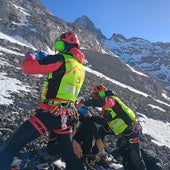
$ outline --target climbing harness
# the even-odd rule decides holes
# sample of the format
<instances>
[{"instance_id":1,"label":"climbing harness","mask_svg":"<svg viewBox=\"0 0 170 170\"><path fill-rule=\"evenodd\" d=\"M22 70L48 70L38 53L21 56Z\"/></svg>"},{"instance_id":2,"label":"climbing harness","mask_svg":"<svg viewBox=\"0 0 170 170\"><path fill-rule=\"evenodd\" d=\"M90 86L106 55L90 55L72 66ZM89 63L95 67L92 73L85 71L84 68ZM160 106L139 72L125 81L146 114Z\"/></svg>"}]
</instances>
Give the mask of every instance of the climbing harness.
<instances>
[{"instance_id":1,"label":"climbing harness","mask_svg":"<svg viewBox=\"0 0 170 170\"><path fill-rule=\"evenodd\" d=\"M57 117L55 116L60 116L61 118L61 128L59 129L53 129L54 133L57 134L68 134L73 132L73 128L72 125L67 125L67 122L70 117L71 117L77 121L78 119L78 115L77 110L74 105L74 103L61 103L57 105L50 105L45 103L41 103L39 106L40 109L47 113L52 114L50 115ZM40 135L45 137L47 141L47 139L45 135L49 130L48 129L40 119L34 114L33 113L33 117L32 115L29 120L30 122L39 133ZM51 141L55 139L48 139L49 142L49 140Z\"/></svg>"}]
</instances>

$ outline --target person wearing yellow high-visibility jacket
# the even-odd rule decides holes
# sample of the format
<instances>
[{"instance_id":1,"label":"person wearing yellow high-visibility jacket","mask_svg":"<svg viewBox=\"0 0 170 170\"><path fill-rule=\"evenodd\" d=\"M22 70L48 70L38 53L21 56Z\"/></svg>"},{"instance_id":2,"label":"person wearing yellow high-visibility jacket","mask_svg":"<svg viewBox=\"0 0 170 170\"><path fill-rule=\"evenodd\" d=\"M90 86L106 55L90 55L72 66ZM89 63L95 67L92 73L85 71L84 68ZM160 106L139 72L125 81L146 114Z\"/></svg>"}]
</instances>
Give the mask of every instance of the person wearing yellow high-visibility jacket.
<instances>
[{"instance_id":1,"label":"person wearing yellow high-visibility jacket","mask_svg":"<svg viewBox=\"0 0 170 170\"><path fill-rule=\"evenodd\" d=\"M122 163L123 163L125 170L146 170L146 167L141 154L140 147L140 139L141 127L138 121L137 122L136 114L117 96L110 90L107 89L104 85L100 84L99 84L94 87L93 88L91 92L91 98L80 103L79 104L78 109L79 107L79 113L90 120L102 125L99 129L99 133L102 140L103 139L105 135L110 134L117 136L117 145L119 148L119 152L121 156L123 159ZM88 106L96 107L100 107L102 108L101 112L99 116L93 116L88 110ZM79 139L79 138L78 134L75 134L74 140ZM88 138L88 134L87 133L86 138ZM94 149L93 147L93 153L95 153ZM80 131L79 134L81 134Z\"/></svg>"},{"instance_id":2,"label":"person wearing yellow high-visibility jacket","mask_svg":"<svg viewBox=\"0 0 170 170\"><path fill-rule=\"evenodd\" d=\"M0 148L0 170L9 170L13 158L26 144L52 130L55 134L60 147L60 152L63 159L66 163L66 170L78 170L85 169L80 159L77 158L73 150L72 143L72 127L77 117L76 110L74 106L75 102L83 84L85 76L85 70L83 65L84 59L84 55L80 48L79 40L76 34L72 32L66 32L56 39L54 46L57 53L53 55L46 55L44 52L38 51L26 54L25 58L22 64L23 72L29 75L36 74L47 74L48 76L46 81L44 81L44 85L41 94L41 101L38 106L38 108L33 116L31 116L29 120L25 121L19 128Z\"/></svg>"}]
</instances>

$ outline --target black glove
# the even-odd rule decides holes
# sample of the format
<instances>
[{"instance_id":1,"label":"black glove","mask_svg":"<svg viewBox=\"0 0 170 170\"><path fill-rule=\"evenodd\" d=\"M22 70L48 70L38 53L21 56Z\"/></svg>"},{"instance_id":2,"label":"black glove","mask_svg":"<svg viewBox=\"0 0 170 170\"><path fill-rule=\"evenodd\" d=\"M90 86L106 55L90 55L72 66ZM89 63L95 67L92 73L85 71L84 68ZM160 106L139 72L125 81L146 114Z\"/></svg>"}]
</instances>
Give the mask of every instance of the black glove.
<instances>
[{"instance_id":1,"label":"black glove","mask_svg":"<svg viewBox=\"0 0 170 170\"><path fill-rule=\"evenodd\" d=\"M111 90L107 90L106 92L105 90L105 95L109 97L110 96L114 96L115 95Z\"/></svg>"}]
</instances>

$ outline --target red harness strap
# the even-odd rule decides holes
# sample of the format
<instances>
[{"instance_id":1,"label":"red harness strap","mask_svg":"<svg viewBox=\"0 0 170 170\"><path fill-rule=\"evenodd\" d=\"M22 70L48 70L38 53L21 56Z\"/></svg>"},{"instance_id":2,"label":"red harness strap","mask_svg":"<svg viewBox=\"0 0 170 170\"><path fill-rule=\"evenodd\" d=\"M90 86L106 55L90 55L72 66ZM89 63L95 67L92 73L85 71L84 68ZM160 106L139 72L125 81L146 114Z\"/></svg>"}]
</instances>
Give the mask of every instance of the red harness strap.
<instances>
[{"instance_id":1,"label":"red harness strap","mask_svg":"<svg viewBox=\"0 0 170 170\"><path fill-rule=\"evenodd\" d=\"M137 138L133 138L129 139L129 143L139 143L140 141L139 137L135 137Z\"/></svg>"},{"instance_id":2,"label":"red harness strap","mask_svg":"<svg viewBox=\"0 0 170 170\"><path fill-rule=\"evenodd\" d=\"M60 110L60 105L54 105L54 106L44 103L40 103L39 106L39 108L43 110L44 111L51 113L53 115Z\"/></svg>"},{"instance_id":3,"label":"red harness strap","mask_svg":"<svg viewBox=\"0 0 170 170\"><path fill-rule=\"evenodd\" d=\"M51 105L44 103L40 103L38 107L44 111L48 112L53 115L56 116L61 116L61 128L59 129L53 129L54 133L57 134L68 134L73 133L72 126L67 126L67 120L68 116L77 116L77 112L73 109L71 107L71 109L63 107L60 105ZM42 127L37 126L37 121L36 124L33 120L33 123L32 123L34 127L38 130L41 135L43 134L42 129L46 132L46 128L47 129L42 122L38 122L38 124Z\"/></svg>"},{"instance_id":4,"label":"red harness strap","mask_svg":"<svg viewBox=\"0 0 170 170\"><path fill-rule=\"evenodd\" d=\"M34 115L35 116L30 117L29 122L30 120L30 122L34 127L40 134L41 136L45 133L49 131L48 130L47 128L42 122L39 118Z\"/></svg>"}]
</instances>

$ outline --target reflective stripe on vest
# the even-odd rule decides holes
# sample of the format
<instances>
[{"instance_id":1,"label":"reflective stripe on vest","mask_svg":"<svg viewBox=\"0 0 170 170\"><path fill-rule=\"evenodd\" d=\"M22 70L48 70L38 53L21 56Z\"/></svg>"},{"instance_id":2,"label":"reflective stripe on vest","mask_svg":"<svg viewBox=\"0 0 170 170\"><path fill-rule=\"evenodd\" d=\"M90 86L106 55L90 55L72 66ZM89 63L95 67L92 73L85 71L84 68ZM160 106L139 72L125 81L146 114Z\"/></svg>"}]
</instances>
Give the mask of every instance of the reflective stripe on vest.
<instances>
[{"instance_id":1,"label":"reflective stripe on vest","mask_svg":"<svg viewBox=\"0 0 170 170\"><path fill-rule=\"evenodd\" d=\"M109 99L115 100L116 104L118 104L121 109L117 111L122 113L116 113L117 110L113 108L116 106L114 104L112 107L108 107L110 104L109 104L108 106L107 101L109 101L109 103L111 103L110 101L111 100L106 100L106 102L105 106L103 106L103 114L105 111L111 115L112 119L110 122L107 122L109 127L113 131L115 135L119 135L120 134L129 126L128 123L127 121L126 123L126 119L127 117L130 122L134 122L136 118L136 116L134 112L121 101L118 97L114 96L111 96L113 97Z\"/></svg>"}]
</instances>

